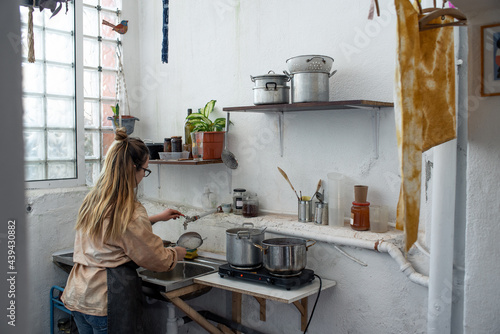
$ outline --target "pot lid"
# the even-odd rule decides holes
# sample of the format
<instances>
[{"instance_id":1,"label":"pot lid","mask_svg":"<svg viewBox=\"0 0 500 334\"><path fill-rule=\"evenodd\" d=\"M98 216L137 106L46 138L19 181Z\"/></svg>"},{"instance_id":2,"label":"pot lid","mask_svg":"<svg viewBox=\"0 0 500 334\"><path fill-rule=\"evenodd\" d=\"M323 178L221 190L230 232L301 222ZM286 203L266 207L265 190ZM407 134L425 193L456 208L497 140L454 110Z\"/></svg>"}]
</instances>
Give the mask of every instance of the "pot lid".
<instances>
[{"instance_id":1,"label":"pot lid","mask_svg":"<svg viewBox=\"0 0 500 334\"><path fill-rule=\"evenodd\" d=\"M254 81L257 79L279 79L288 81L289 79L290 78L286 75L282 74L275 74L275 72L271 70L271 71L268 72L268 74L256 76L251 76L252 81Z\"/></svg>"}]
</instances>

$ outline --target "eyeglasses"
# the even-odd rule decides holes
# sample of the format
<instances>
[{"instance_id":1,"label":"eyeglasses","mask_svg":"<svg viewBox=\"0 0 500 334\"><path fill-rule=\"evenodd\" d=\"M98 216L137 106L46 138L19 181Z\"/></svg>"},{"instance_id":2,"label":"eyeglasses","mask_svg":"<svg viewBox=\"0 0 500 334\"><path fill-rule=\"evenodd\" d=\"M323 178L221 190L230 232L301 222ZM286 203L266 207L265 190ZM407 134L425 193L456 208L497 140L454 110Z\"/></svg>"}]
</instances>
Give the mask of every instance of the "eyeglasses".
<instances>
[{"instance_id":1,"label":"eyeglasses","mask_svg":"<svg viewBox=\"0 0 500 334\"><path fill-rule=\"evenodd\" d=\"M139 168L144 170L145 174L144 177L148 177L151 173L152 171L146 168L140 167Z\"/></svg>"}]
</instances>

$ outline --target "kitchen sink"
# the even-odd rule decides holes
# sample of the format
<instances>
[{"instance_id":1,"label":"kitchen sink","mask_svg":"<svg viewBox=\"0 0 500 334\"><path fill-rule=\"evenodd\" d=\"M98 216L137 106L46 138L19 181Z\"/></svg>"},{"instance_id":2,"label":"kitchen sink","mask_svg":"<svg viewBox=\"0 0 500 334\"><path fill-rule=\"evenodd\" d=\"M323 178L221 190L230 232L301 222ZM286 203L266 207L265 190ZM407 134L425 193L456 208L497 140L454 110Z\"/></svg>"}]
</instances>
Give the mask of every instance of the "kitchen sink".
<instances>
[{"instance_id":1,"label":"kitchen sink","mask_svg":"<svg viewBox=\"0 0 500 334\"><path fill-rule=\"evenodd\" d=\"M206 257L198 257L192 260L187 260L179 261L173 270L165 272L157 272L142 268L137 269L139 275L143 281L143 287L155 290L166 292L174 290L193 284L195 278L219 271L218 270L219 266L226 263L226 261L219 260ZM53 262L68 272L73 265L73 249L57 251L53 255Z\"/></svg>"}]
</instances>

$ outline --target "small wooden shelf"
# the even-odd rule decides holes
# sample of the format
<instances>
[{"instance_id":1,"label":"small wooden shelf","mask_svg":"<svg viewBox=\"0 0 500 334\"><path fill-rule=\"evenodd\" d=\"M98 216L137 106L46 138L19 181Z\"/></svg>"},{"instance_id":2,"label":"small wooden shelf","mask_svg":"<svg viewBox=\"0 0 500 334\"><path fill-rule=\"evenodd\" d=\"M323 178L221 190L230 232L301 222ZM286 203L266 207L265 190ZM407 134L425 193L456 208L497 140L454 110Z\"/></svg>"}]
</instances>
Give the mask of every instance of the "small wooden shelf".
<instances>
[{"instance_id":1,"label":"small wooden shelf","mask_svg":"<svg viewBox=\"0 0 500 334\"><path fill-rule=\"evenodd\" d=\"M220 159L215 159L213 160L171 160L165 161L167 160L150 160L149 163L152 164L163 165L161 164L170 165L200 165L215 164L219 164L224 162Z\"/></svg>"},{"instance_id":2,"label":"small wooden shelf","mask_svg":"<svg viewBox=\"0 0 500 334\"><path fill-rule=\"evenodd\" d=\"M356 109L369 109L394 107L394 104L389 102L384 102L365 100L347 100L343 101L314 102L300 103L282 104L260 105L233 107L227 107L223 108L223 111L230 112L296 112L303 111L326 110Z\"/></svg>"}]
</instances>

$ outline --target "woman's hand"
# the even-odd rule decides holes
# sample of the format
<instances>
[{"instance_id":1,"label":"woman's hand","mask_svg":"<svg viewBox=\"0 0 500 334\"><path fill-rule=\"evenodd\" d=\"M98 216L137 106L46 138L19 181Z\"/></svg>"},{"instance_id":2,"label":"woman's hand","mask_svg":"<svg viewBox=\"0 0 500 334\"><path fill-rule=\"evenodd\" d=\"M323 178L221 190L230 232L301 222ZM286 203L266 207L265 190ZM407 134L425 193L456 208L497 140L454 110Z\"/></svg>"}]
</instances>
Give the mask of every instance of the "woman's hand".
<instances>
[{"instance_id":1,"label":"woman's hand","mask_svg":"<svg viewBox=\"0 0 500 334\"><path fill-rule=\"evenodd\" d=\"M172 209L166 209L160 213L149 217L150 222L153 224L159 221L166 221L172 219L176 219L182 216L183 217L184 215L180 212L176 210Z\"/></svg>"},{"instance_id":2,"label":"woman's hand","mask_svg":"<svg viewBox=\"0 0 500 334\"><path fill-rule=\"evenodd\" d=\"M186 248L178 246L174 247L174 248L177 254L177 259L178 261L183 260L187 252Z\"/></svg>"}]
</instances>

